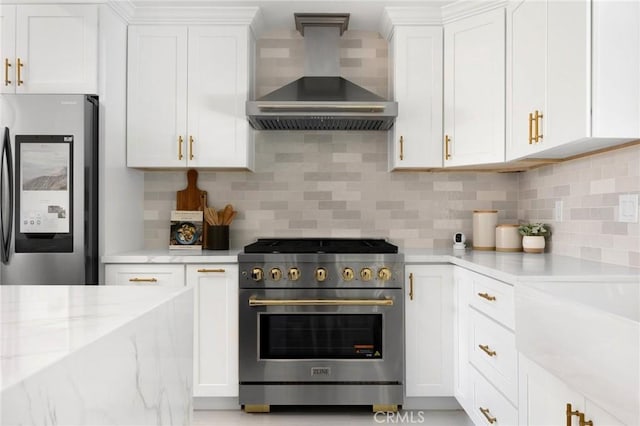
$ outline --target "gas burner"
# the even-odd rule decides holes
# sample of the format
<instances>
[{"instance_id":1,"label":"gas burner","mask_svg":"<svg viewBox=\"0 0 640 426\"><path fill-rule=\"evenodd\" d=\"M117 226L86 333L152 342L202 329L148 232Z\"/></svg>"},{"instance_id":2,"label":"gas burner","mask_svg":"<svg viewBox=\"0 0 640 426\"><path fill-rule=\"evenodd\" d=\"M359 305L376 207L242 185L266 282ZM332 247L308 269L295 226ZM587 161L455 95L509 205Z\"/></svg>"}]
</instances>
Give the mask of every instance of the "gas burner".
<instances>
[{"instance_id":1,"label":"gas burner","mask_svg":"<svg viewBox=\"0 0 640 426\"><path fill-rule=\"evenodd\" d=\"M244 247L244 253L313 253L323 254L328 253L342 254L347 253L375 254L392 253L398 253L398 247L382 239L316 238L301 238L297 239L289 238L280 238L268 239L266 237Z\"/></svg>"}]
</instances>

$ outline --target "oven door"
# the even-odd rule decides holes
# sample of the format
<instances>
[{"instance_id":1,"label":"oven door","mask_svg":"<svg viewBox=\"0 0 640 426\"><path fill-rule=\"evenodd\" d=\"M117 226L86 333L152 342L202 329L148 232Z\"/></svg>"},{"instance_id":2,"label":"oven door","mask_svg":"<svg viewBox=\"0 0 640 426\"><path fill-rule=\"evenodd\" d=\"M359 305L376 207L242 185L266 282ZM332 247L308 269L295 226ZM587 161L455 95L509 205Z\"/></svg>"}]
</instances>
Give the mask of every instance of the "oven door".
<instances>
[{"instance_id":1,"label":"oven door","mask_svg":"<svg viewBox=\"0 0 640 426\"><path fill-rule=\"evenodd\" d=\"M404 341L402 289L241 289L239 306L240 336L240 383L288 382L305 383L330 382L370 382L401 383L403 375Z\"/></svg>"}]
</instances>

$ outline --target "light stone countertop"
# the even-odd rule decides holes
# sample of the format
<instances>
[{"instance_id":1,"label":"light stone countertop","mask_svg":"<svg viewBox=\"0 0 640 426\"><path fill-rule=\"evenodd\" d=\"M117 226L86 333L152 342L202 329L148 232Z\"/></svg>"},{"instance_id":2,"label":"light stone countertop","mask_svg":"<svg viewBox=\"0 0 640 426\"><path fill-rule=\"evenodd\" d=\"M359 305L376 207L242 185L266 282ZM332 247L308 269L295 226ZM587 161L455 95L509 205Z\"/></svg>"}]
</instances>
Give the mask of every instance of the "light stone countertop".
<instances>
[{"instance_id":1,"label":"light stone countertop","mask_svg":"<svg viewBox=\"0 0 640 426\"><path fill-rule=\"evenodd\" d=\"M137 286L126 287L116 286L6 285L0 287L0 350L1 392L5 390L115 331L133 320L184 293L193 291L191 287L159 287Z\"/></svg>"},{"instance_id":2,"label":"light stone countertop","mask_svg":"<svg viewBox=\"0 0 640 426\"><path fill-rule=\"evenodd\" d=\"M242 249L222 250L199 250L195 251L183 250L172 250L168 249L139 250L102 256L101 261L105 264L139 264L143 263L160 264L169 264L173 263L180 264L215 263L236 263L238 253L242 252Z\"/></svg>"}]
</instances>

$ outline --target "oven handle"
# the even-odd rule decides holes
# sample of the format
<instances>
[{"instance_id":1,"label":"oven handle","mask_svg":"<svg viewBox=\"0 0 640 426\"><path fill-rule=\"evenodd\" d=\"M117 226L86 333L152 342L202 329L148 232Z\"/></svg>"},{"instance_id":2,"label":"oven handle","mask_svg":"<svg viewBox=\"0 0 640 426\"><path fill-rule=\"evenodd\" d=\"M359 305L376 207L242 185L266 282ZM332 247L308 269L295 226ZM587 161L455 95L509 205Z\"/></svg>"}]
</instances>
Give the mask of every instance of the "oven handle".
<instances>
[{"instance_id":1,"label":"oven handle","mask_svg":"<svg viewBox=\"0 0 640 426\"><path fill-rule=\"evenodd\" d=\"M394 303L393 299L263 299L249 298L249 307L270 306L393 306Z\"/></svg>"}]
</instances>

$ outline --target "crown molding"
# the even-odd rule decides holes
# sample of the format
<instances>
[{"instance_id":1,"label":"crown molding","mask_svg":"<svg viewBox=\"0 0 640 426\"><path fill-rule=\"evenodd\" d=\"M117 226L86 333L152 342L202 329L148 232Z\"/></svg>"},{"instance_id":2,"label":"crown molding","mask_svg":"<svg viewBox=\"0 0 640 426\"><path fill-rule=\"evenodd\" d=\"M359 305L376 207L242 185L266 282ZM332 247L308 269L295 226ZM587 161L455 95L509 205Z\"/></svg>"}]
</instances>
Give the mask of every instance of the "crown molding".
<instances>
[{"instance_id":1,"label":"crown molding","mask_svg":"<svg viewBox=\"0 0 640 426\"><path fill-rule=\"evenodd\" d=\"M442 24L446 24L452 22L478 14L499 8L504 7L509 3L508 0L460 0L453 3L446 5L441 8L442 18Z\"/></svg>"},{"instance_id":2,"label":"crown molding","mask_svg":"<svg viewBox=\"0 0 640 426\"><path fill-rule=\"evenodd\" d=\"M424 26L435 25L433 26L442 25L442 16L440 7L428 6L423 7L384 7L380 21L379 31L382 36L389 40L392 35L394 26L399 25L406 25L410 26L419 25Z\"/></svg>"}]
</instances>

